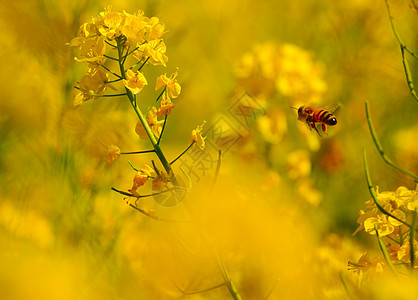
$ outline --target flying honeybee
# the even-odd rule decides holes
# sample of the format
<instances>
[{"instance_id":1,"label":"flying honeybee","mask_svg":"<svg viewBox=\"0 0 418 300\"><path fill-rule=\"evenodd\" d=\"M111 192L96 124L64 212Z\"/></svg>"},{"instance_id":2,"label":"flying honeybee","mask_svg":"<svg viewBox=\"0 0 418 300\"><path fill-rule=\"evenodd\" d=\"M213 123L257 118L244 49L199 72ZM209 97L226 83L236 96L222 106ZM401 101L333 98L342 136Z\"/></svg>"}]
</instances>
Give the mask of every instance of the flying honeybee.
<instances>
[{"instance_id":1,"label":"flying honeybee","mask_svg":"<svg viewBox=\"0 0 418 300\"><path fill-rule=\"evenodd\" d=\"M316 123L320 123L322 126L322 130L326 135L326 125L333 126L337 124L337 120L333 113L338 107L340 105L336 104L322 107L318 107L306 105L298 108L292 107L298 111L298 120L302 121L307 123L311 130L315 129L319 136L321 136L316 126Z\"/></svg>"}]
</instances>

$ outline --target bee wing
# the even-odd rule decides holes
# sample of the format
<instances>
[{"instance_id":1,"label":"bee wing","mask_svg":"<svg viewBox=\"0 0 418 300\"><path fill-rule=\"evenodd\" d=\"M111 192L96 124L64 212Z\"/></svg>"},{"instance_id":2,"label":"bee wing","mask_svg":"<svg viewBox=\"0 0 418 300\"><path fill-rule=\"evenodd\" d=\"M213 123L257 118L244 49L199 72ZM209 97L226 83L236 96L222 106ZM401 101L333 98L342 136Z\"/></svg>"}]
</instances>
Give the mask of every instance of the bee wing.
<instances>
[{"instance_id":1,"label":"bee wing","mask_svg":"<svg viewBox=\"0 0 418 300\"><path fill-rule=\"evenodd\" d=\"M325 105L318 107L321 109L326 110L332 113L334 112L342 106L338 103L334 103L336 104L331 104Z\"/></svg>"}]
</instances>

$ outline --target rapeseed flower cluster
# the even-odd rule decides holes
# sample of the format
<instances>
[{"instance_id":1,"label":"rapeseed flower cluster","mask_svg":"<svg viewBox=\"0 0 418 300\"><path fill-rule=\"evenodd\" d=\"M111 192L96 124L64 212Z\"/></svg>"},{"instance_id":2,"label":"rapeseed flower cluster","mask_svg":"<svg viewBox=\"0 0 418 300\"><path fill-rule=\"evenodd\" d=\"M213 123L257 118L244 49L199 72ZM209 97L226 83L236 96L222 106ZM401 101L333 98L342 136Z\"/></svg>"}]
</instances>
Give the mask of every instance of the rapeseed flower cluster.
<instances>
[{"instance_id":1,"label":"rapeseed flower cluster","mask_svg":"<svg viewBox=\"0 0 418 300\"><path fill-rule=\"evenodd\" d=\"M414 260L418 260L418 244L415 235L415 231L411 232L411 223L418 208L418 195L417 190L410 190L404 186L400 186L394 191L388 191L380 192L376 187L376 197L381 208L378 207L373 199L366 201L366 210L361 210L357 221L359 226L355 232L363 231L371 235L379 234L379 237L386 237L388 241L386 247L391 261L401 264L407 264L411 263L411 250L410 246L412 240L414 245Z\"/></svg>"},{"instance_id":2,"label":"rapeseed flower cluster","mask_svg":"<svg viewBox=\"0 0 418 300\"><path fill-rule=\"evenodd\" d=\"M150 81L143 72L144 67L151 65L155 66L159 65L166 66L168 59L166 55L166 46L162 37L166 31L165 26L157 17L146 17L140 9L135 15L127 12L114 12L109 5L96 17L80 26L77 36L67 45L78 48L79 52L75 59L78 62L87 64L87 74L83 76L75 87L78 91L75 95L73 102L74 108L79 107L87 101L104 97L115 97L126 96L139 119L135 127L135 131L141 139L149 140L152 146L152 150L129 152L122 152L117 145L106 145L106 162L109 167L122 155L148 153L152 152L157 156L165 172L153 162L140 170L131 165L136 172L132 187L126 192L115 189L114 190L126 196L138 199L144 197L139 194L138 189L146 184L151 177L153 179L152 186L152 191L165 192L171 191L176 188L177 181L172 170L172 164L194 144L203 149L205 145L201 126L192 131L192 141L188 148L170 163L160 147L160 143L167 119L176 105L172 102L181 94L181 87L177 80L178 74L178 69L169 76L165 73L156 78L155 91L161 90L155 101L159 106L149 106L146 112L142 111L138 104L137 98ZM117 94L105 94L109 88L117 92L120 82L125 92ZM117 70L111 70L115 62L117 63ZM167 185L171 182L170 189Z\"/></svg>"},{"instance_id":3,"label":"rapeseed flower cluster","mask_svg":"<svg viewBox=\"0 0 418 300\"><path fill-rule=\"evenodd\" d=\"M78 87L79 92L75 96L73 104L76 107L91 99L96 99L104 93L108 87L115 89L111 83L110 76L114 75L118 78L112 82L122 80L125 87L134 94L138 94L148 82L143 73L139 71L134 72L132 67L122 71L123 75L117 75L106 67L104 65L107 60L113 60L118 61L118 59L105 54L108 48L124 52L118 64L123 65L130 54L136 58L138 62L165 66L168 59L165 54L166 48L162 37L165 32L165 25L156 17L149 18L144 16L144 12L140 10L136 14L132 14L125 12L113 12L109 6L95 18L91 21L80 26L76 37L72 39L69 45L79 49L79 56L74 58L76 61L89 64L87 74L78 83ZM157 89L161 88L161 84L157 84Z\"/></svg>"},{"instance_id":4,"label":"rapeseed flower cluster","mask_svg":"<svg viewBox=\"0 0 418 300\"><path fill-rule=\"evenodd\" d=\"M289 100L291 105L305 103L318 103L322 101L322 96L326 90L327 86L322 78L323 68L321 64L313 61L312 53L292 44L285 43L281 44L271 43L258 44L250 51L244 54L241 58L236 67L236 76L240 85L246 88L250 93L258 98L262 98L269 99L276 94Z\"/></svg>"}]
</instances>

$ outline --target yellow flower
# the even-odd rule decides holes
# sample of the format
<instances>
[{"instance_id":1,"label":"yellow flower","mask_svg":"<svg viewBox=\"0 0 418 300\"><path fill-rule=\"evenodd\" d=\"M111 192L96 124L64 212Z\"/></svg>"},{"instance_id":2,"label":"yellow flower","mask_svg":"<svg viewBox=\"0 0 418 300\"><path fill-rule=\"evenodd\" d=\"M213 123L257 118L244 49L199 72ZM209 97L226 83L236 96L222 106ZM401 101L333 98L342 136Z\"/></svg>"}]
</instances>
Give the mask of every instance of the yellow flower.
<instances>
[{"instance_id":1,"label":"yellow flower","mask_svg":"<svg viewBox=\"0 0 418 300\"><path fill-rule=\"evenodd\" d=\"M359 258L358 262L354 263L349 261L348 264L350 270L354 270L358 272L362 275L362 273L366 272L367 273L371 272L372 273L382 273L383 271L383 267L384 263L380 260L381 259L376 257L372 260L371 261L370 255L366 252Z\"/></svg>"},{"instance_id":2,"label":"yellow flower","mask_svg":"<svg viewBox=\"0 0 418 300\"><path fill-rule=\"evenodd\" d=\"M282 110L281 110L276 107L272 107L266 115L261 116L257 118L257 127L265 141L272 144L276 144L280 142L287 130L287 126L286 117Z\"/></svg>"},{"instance_id":3,"label":"yellow flower","mask_svg":"<svg viewBox=\"0 0 418 300\"><path fill-rule=\"evenodd\" d=\"M399 209L396 209L389 213L398 219L405 222L406 221L406 217L404 212ZM403 224L399 221L391 217L389 217L388 220L393 226L399 226Z\"/></svg>"},{"instance_id":4,"label":"yellow flower","mask_svg":"<svg viewBox=\"0 0 418 300\"><path fill-rule=\"evenodd\" d=\"M359 231L364 230L364 221L372 217L377 217L377 216L376 212L372 211L368 211L366 212L362 210L360 210L359 215L360 215L358 219L357 218L357 223L360 225L355 231L353 234L354 235L358 233Z\"/></svg>"},{"instance_id":5,"label":"yellow flower","mask_svg":"<svg viewBox=\"0 0 418 300\"><path fill-rule=\"evenodd\" d=\"M146 28L147 24L144 19L144 11L139 10L137 15L134 15L124 12L125 18L124 24L122 28L122 34L128 39L126 44L130 45L134 45L141 44L145 41L144 36L146 32Z\"/></svg>"},{"instance_id":6,"label":"yellow flower","mask_svg":"<svg viewBox=\"0 0 418 300\"><path fill-rule=\"evenodd\" d=\"M311 53L291 44L284 44L264 43L266 44L257 45L249 52L244 54L236 69L236 76L239 80L239 84L256 96L265 95L270 98L275 93L291 98L293 100L299 99L307 103L319 102L326 89L326 85L322 78L323 69L321 65L313 61Z\"/></svg>"},{"instance_id":7,"label":"yellow flower","mask_svg":"<svg viewBox=\"0 0 418 300\"><path fill-rule=\"evenodd\" d=\"M308 179L301 179L297 184L297 189L299 196L310 204L314 206L318 206L322 200L322 193L314 188L313 185L312 181Z\"/></svg>"},{"instance_id":8,"label":"yellow flower","mask_svg":"<svg viewBox=\"0 0 418 300\"><path fill-rule=\"evenodd\" d=\"M399 186L395 192L389 191L379 192L379 187L376 187L376 197L379 202L388 212L392 212L393 210L406 208L406 209L414 211L417 206L418 201L417 190L410 190L403 186ZM365 203L370 208L374 208L376 207L372 198Z\"/></svg>"},{"instance_id":9,"label":"yellow flower","mask_svg":"<svg viewBox=\"0 0 418 300\"><path fill-rule=\"evenodd\" d=\"M126 88L130 90L133 94L137 94L138 93L142 90L144 86L148 84L146 79L142 73L138 71L135 73L130 69L128 69L126 73L126 78L128 79L123 79L123 83Z\"/></svg>"},{"instance_id":10,"label":"yellow flower","mask_svg":"<svg viewBox=\"0 0 418 300\"><path fill-rule=\"evenodd\" d=\"M85 23L80 26L80 27L77 34L78 37L90 38L95 37L98 35L98 31L96 25L92 23Z\"/></svg>"},{"instance_id":11,"label":"yellow flower","mask_svg":"<svg viewBox=\"0 0 418 300\"><path fill-rule=\"evenodd\" d=\"M74 59L78 62L85 62L91 64L98 65L102 65L106 60L104 56L105 50L105 46L104 39L100 37L95 38L75 38L70 42L70 46L79 47L80 58L76 57Z\"/></svg>"},{"instance_id":12,"label":"yellow flower","mask_svg":"<svg viewBox=\"0 0 418 300\"><path fill-rule=\"evenodd\" d=\"M161 37L165 32L165 25L158 20L160 19L156 17L152 17L150 18L146 18L147 24L147 28L148 28L146 37L145 37L148 41L160 39Z\"/></svg>"},{"instance_id":13,"label":"yellow flower","mask_svg":"<svg viewBox=\"0 0 418 300\"><path fill-rule=\"evenodd\" d=\"M311 171L311 165L310 154L308 151L304 150L296 150L298 151L294 151L287 156L287 166L288 176L293 179L296 179L305 177L309 175Z\"/></svg>"},{"instance_id":14,"label":"yellow flower","mask_svg":"<svg viewBox=\"0 0 418 300\"><path fill-rule=\"evenodd\" d=\"M407 241L405 241L398 251L397 256L398 259L406 263L410 263L411 255L410 244L409 240ZM418 258L418 243L415 239L414 242L414 253L416 261Z\"/></svg>"},{"instance_id":15,"label":"yellow flower","mask_svg":"<svg viewBox=\"0 0 418 300\"><path fill-rule=\"evenodd\" d=\"M160 104L161 105L159 109L158 107L157 113L157 117L162 117L163 115L167 115L171 113L171 110L176 106L170 101L171 100L164 95L163 94Z\"/></svg>"},{"instance_id":16,"label":"yellow flower","mask_svg":"<svg viewBox=\"0 0 418 300\"><path fill-rule=\"evenodd\" d=\"M104 12L101 12L97 18L93 20L95 25L96 25L100 34L104 36L108 39L113 39L121 35L122 26L125 19L125 15L121 13L111 11L111 6L107 6Z\"/></svg>"},{"instance_id":17,"label":"yellow flower","mask_svg":"<svg viewBox=\"0 0 418 300\"><path fill-rule=\"evenodd\" d=\"M111 144L113 145L109 145L107 149L107 159L106 163L109 167L110 166L114 163L114 161L120 157L121 152L118 146Z\"/></svg>"},{"instance_id":18,"label":"yellow flower","mask_svg":"<svg viewBox=\"0 0 418 300\"><path fill-rule=\"evenodd\" d=\"M128 190L131 193L135 196L139 196L138 192L137 194L137 189L145 184L154 172L155 172L150 166L146 165L145 164L144 168L137 172L133 180L133 184L132 188Z\"/></svg>"},{"instance_id":19,"label":"yellow flower","mask_svg":"<svg viewBox=\"0 0 418 300\"><path fill-rule=\"evenodd\" d=\"M159 176L153 179L152 184L152 190L155 191L160 191L164 189L164 187L166 187L168 182L172 179L172 176L170 176L163 172L165 171L159 171Z\"/></svg>"},{"instance_id":20,"label":"yellow flower","mask_svg":"<svg viewBox=\"0 0 418 300\"><path fill-rule=\"evenodd\" d=\"M153 131L154 135L158 138L162 130L162 124L165 122L162 120L158 120L157 115L157 109L153 106L149 111L146 119L149 126ZM138 121L135 128L135 132L143 139L148 139L148 136L144 127L140 121Z\"/></svg>"},{"instance_id":21,"label":"yellow flower","mask_svg":"<svg viewBox=\"0 0 418 300\"><path fill-rule=\"evenodd\" d=\"M370 233L368 234L374 235L376 234L374 226L376 225L379 236L385 236L391 234L394 230L394 226L388 222L386 215L378 215L375 217L371 217L366 219L363 224L364 224L364 228L365 232Z\"/></svg>"},{"instance_id":22,"label":"yellow flower","mask_svg":"<svg viewBox=\"0 0 418 300\"><path fill-rule=\"evenodd\" d=\"M154 169L148 165L145 164L143 169L141 169L141 172L149 176L149 177L153 174L155 173Z\"/></svg>"},{"instance_id":23,"label":"yellow flower","mask_svg":"<svg viewBox=\"0 0 418 300\"><path fill-rule=\"evenodd\" d=\"M205 141L206 137L202 137L202 133L203 127L206 122L205 120L202 125L198 125L196 129L192 131L191 137L191 141L195 143L201 150L204 150L205 146Z\"/></svg>"},{"instance_id":24,"label":"yellow flower","mask_svg":"<svg viewBox=\"0 0 418 300\"><path fill-rule=\"evenodd\" d=\"M109 86L111 88L115 90L117 89L114 86L108 83L108 73L103 71L100 69L89 69L87 74L81 78L82 79L78 82L78 86L79 92L75 96L73 103L73 107L75 108L81 105L85 102L95 97L93 95L102 95Z\"/></svg>"},{"instance_id":25,"label":"yellow flower","mask_svg":"<svg viewBox=\"0 0 418 300\"><path fill-rule=\"evenodd\" d=\"M166 50L166 46L164 42L161 39L157 40L152 40L146 43L139 45L137 50L132 55L140 61L149 57L148 62L154 65L161 65L166 66L166 62L169 60L165 54Z\"/></svg>"},{"instance_id":26,"label":"yellow flower","mask_svg":"<svg viewBox=\"0 0 418 300\"><path fill-rule=\"evenodd\" d=\"M407 204L407 209L413 211L418 210L418 194L416 190L413 196L412 196L410 200ZM417 188L418 190L418 185Z\"/></svg>"},{"instance_id":27,"label":"yellow flower","mask_svg":"<svg viewBox=\"0 0 418 300\"><path fill-rule=\"evenodd\" d=\"M181 91L181 87L179 83L177 82L176 77L178 76L178 72L177 71L173 73L172 73L170 77L169 78L165 75L167 74L162 75L157 78L155 90L161 89L162 88L166 88L167 96L170 98L177 98Z\"/></svg>"},{"instance_id":28,"label":"yellow flower","mask_svg":"<svg viewBox=\"0 0 418 300\"><path fill-rule=\"evenodd\" d=\"M85 23L80 26L80 27L77 34L77 37L73 38L70 42L70 43L65 44L73 47L79 47L88 39L95 39L98 37L98 33L96 25L92 23Z\"/></svg>"}]
</instances>

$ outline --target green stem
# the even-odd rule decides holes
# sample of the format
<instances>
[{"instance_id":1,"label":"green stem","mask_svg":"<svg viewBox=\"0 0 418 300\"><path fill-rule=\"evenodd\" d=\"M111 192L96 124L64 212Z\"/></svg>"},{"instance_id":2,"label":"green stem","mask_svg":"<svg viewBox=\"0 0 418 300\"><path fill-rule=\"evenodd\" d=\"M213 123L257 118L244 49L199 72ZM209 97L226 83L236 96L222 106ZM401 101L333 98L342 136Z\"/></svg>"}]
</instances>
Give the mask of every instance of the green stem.
<instances>
[{"instance_id":1,"label":"green stem","mask_svg":"<svg viewBox=\"0 0 418 300\"><path fill-rule=\"evenodd\" d=\"M399 240L401 246L404 242L404 234L402 229L404 228L401 226L399 226L399 231L398 236L399 234Z\"/></svg>"},{"instance_id":2,"label":"green stem","mask_svg":"<svg viewBox=\"0 0 418 300\"><path fill-rule=\"evenodd\" d=\"M160 192L148 194L142 195L137 196L130 193L119 190L113 187L111 187L111 191L112 190L126 196L139 199L140 198L152 197L153 196L169 192L173 189L168 189Z\"/></svg>"},{"instance_id":3,"label":"green stem","mask_svg":"<svg viewBox=\"0 0 418 300\"><path fill-rule=\"evenodd\" d=\"M385 245L380 237L377 229L377 225L375 223L374 228L375 226L375 231L378 241L379 246L389 267L394 274L397 275L397 272L393 265L392 261L391 261Z\"/></svg>"},{"instance_id":4,"label":"green stem","mask_svg":"<svg viewBox=\"0 0 418 300\"><path fill-rule=\"evenodd\" d=\"M390 21L392 29L392 30L397 40L401 47L402 48L403 48L413 56L416 58L418 58L418 57L416 54L406 47L406 46L403 42L398 32L394 23L394 19L389 6L388 0L385 0L386 5Z\"/></svg>"},{"instance_id":5,"label":"green stem","mask_svg":"<svg viewBox=\"0 0 418 300\"><path fill-rule=\"evenodd\" d=\"M373 188L369 172L365 149L363 149L363 158L365 171L367 184L369 189L369 191L373 199L375 204L380 211L384 214L396 220L409 227L411 227L409 224L402 220L391 214L382 207L377 198L374 188Z\"/></svg>"},{"instance_id":6,"label":"green stem","mask_svg":"<svg viewBox=\"0 0 418 300\"><path fill-rule=\"evenodd\" d=\"M134 166L129 160L128 163L131 167L132 169L138 172L139 172L139 169Z\"/></svg>"},{"instance_id":7,"label":"green stem","mask_svg":"<svg viewBox=\"0 0 418 300\"><path fill-rule=\"evenodd\" d=\"M348 284L342 271L340 271L339 274L340 279L343 285L346 292L350 299L355 299L353 292L352 293L351 289Z\"/></svg>"},{"instance_id":8,"label":"green stem","mask_svg":"<svg viewBox=\"0 0 418 300\"><path fill-rule=\"evenodd\" d=\"M148 213L142 209L130 203L129 206L131 206L133 208L146 216L151 218L155 220L159 220L158 217L152 215Z\"/></svg>"},{"instance_id":9,"label":"green stem","mask_svg":"<svg viewBox=\"0 0 418 300\"><path fill-rule=\"evenodd\" d=\"M151 150L136 151L134 152L121 152L121 155L135 154L150 153L156 151L153 149Z\"/></svg>"},{"instance_id":10,"label":"green stem","mask_svg":"<svg viewBox=\"0 0 418 300\"><path fill-rule=\"evenodd\" d=\"M130 47L128 47L126 51L126 53L123 57L122 62L122 64L124 64L128 55Z\"/></svg>"},{"instance_id":11,"label":"green stem","mask_svg":"<svg viewBox=\"0 0 418 300\"><path fill-rule=\"evenodd\" d=\"M113 75L119 78L120 79L125 79L125 77L123 77L110 70L110 69L103 65L100 65L100 66Z\"/></svg>"},{"instance_id":12,"label":"green stem","mask_svg":"<svg viewBox=\"0 0 418 300\"><path fill-rule=\"evenodd\" d=\"M161 139L163 135L163 133L165 128L168 115L165 115L165 117L161 132L158 139L157 144L160 144Z\"/></svg>"},{"instance_id":13,"label":"green stem","mask_svg":"<svg viewBox=\"0 0 418 300\"><path fill-rule=\"evenodd\" d=\"M240 300L242 299L235 285L232 280L226 267L221 257L217 251L213 247L210 239L206 231L203 226L203 225L194 212L194 210L188 205L187 201L182 201L183 204L187 212L191 218L198 229L200 229L202 235L208 247L215 257L218 266L220 270L226 286L229 292L234 300Z\"/></svg>"},{"instance_id":14,"label":"green stem","mask_svg":"<svg viewBox=\"0 0 418 300\"><path fill-rule=\"evenodd\" d=\"M402 243L399 241L398 241L395 239L387 235L385 237L389 239L399 245L400 245L404 244Z\"/></svg>"},{"instance_id":15,"label":"green stem","mask_svg":"<svg viewBox=\"0 0 418 300\"><path fill-rule=\"evenodd\" d=\"M105 54L103 56L109 59L116 61L118 61L118 59Z\"/></svg>"},{"instance_id":16,"label":"green stem","mask_svg":"<svg viewBox=\"0 0 418 300\"><path fill-rule=\"evenodd\" d=\"M219 284L215 286L208 288L202 290L196 291L191 292L185 291L179 288L180 291L185 295L190 295L204 293L221 287L225 285L225 283L220 283L222 284Z\"/></svg>"},{"instance_id":17,"label":"green stem","mask_svg":"<svg viewBox=\"0 0 418 300\"><path fill-rule=\"evenodd\" d=\"M404 173L412 177L415 181L416 182L418 182L418 177L410 172L397 165L390 160L386 155L384 152L383 148L380 143L380 142L377 137L371 118L369 109L369 105L367 101L365 103L366 115L371 135L378 151L384 161L391 166Z\"/></svg>"},{"instance_id":18,"label":"green stem","mask_svg":"<svg viewBox=\"0 0 418 300\"><path fill-rule=\"evenodd\" d=\"M154 134L148 124L145 117L142 112L138 107L136 103L135 98L131 91L125 87L126 93L130 101L131 105L136 113L148 136L154 150L159 159L168 175L172 170L171 165L167 160L160 147L156 139ZM126 75L123 63L122 44L120 39L117 39L118 52L120 72L121 72L121 77L125 79Z\"/></svg>"},{"instance_id":19,"label":"green stem","mask_svg":"<svg viewBox=\"0 0 418 300\"><path fill-rule=\"evenodd\" d=\"M110 46L115 50L117 49L117 46L116 46L112 44L106 40L105 39L105 43L109 45Z\"/></svg>"},{"instance_id":20,"label":"green stem","mask_svg":"<svg viewBox=\"0 0 418 300\"><path fill-rule=\"evenodd\" d=\"M116 97L128 95L125 93L121 93L119 94L106 94L102 95L94 94L91 96L98 97Z\"/></svg>"},{"instance_id":21,"label":"green stem","mask_svg":"<svg viewBox=\"0 0 418 300\"><path fill-rule=\"evenodd\" d=\"M127 56L128 56L137 50L139 47L137 47L132 50L128 52L127 53L124 59L124 63L125 61Z\"/></svg>"},{"instance_id":22,"label":"green stem","mask_svg":"<svg viewBox=\"0 0 418 300\"><path fill-rule=\"evenodd\" d=\"M409 239L410 245L410 265L412 270L415 270L415 246L414 244L415 240L416 222L417 216L417 212L416 209L413 213L413 219L410 230L409 236L410 240Z\"/></svg>"},{"instance_id":23,"label":"green stem","mask_svg":"<svg viewBox=\"0 0 418 300\"><path fill-rule=\"evenodd\" d=\"M108 84L118 82L122 80L122 78L117 78L119 79L111 80L107 81L106 83Z\"/></svg>"},{"instance_id":24,"label":"green stem","mask_svg":"<svg viewBox=\"0 0 418 300\"><path fill-rule=\"evenodd\" d=\"M195 142L193 140L192 143L179 155L173 160L169 163L172 165L173 164L191 148Z\"/></svg>"},{"instance_id":25,"label":"green stem","mask_svg":"<svg viewBox=\"0 0 418 300\"><path fill-rule=\"evenodd\" d=\"M159 95L156 100L157 103L158 101L162 96L166 90L167 87L167 85Z\"/></svg>"},{"instance_id":26,"label":"green stem","mask_svg":"<svg viewBox=\"0 0 418 300\"><path fill-rule=\"evenodd\" d=\"M405 47L401 45L401 47L402 61L406 78L409 89L411 94L415 99L417 101L418 101L418 97L415 90L414 85L408 63L405 56L405 52L406 48Z\"/></svg>"}]
</instances>

